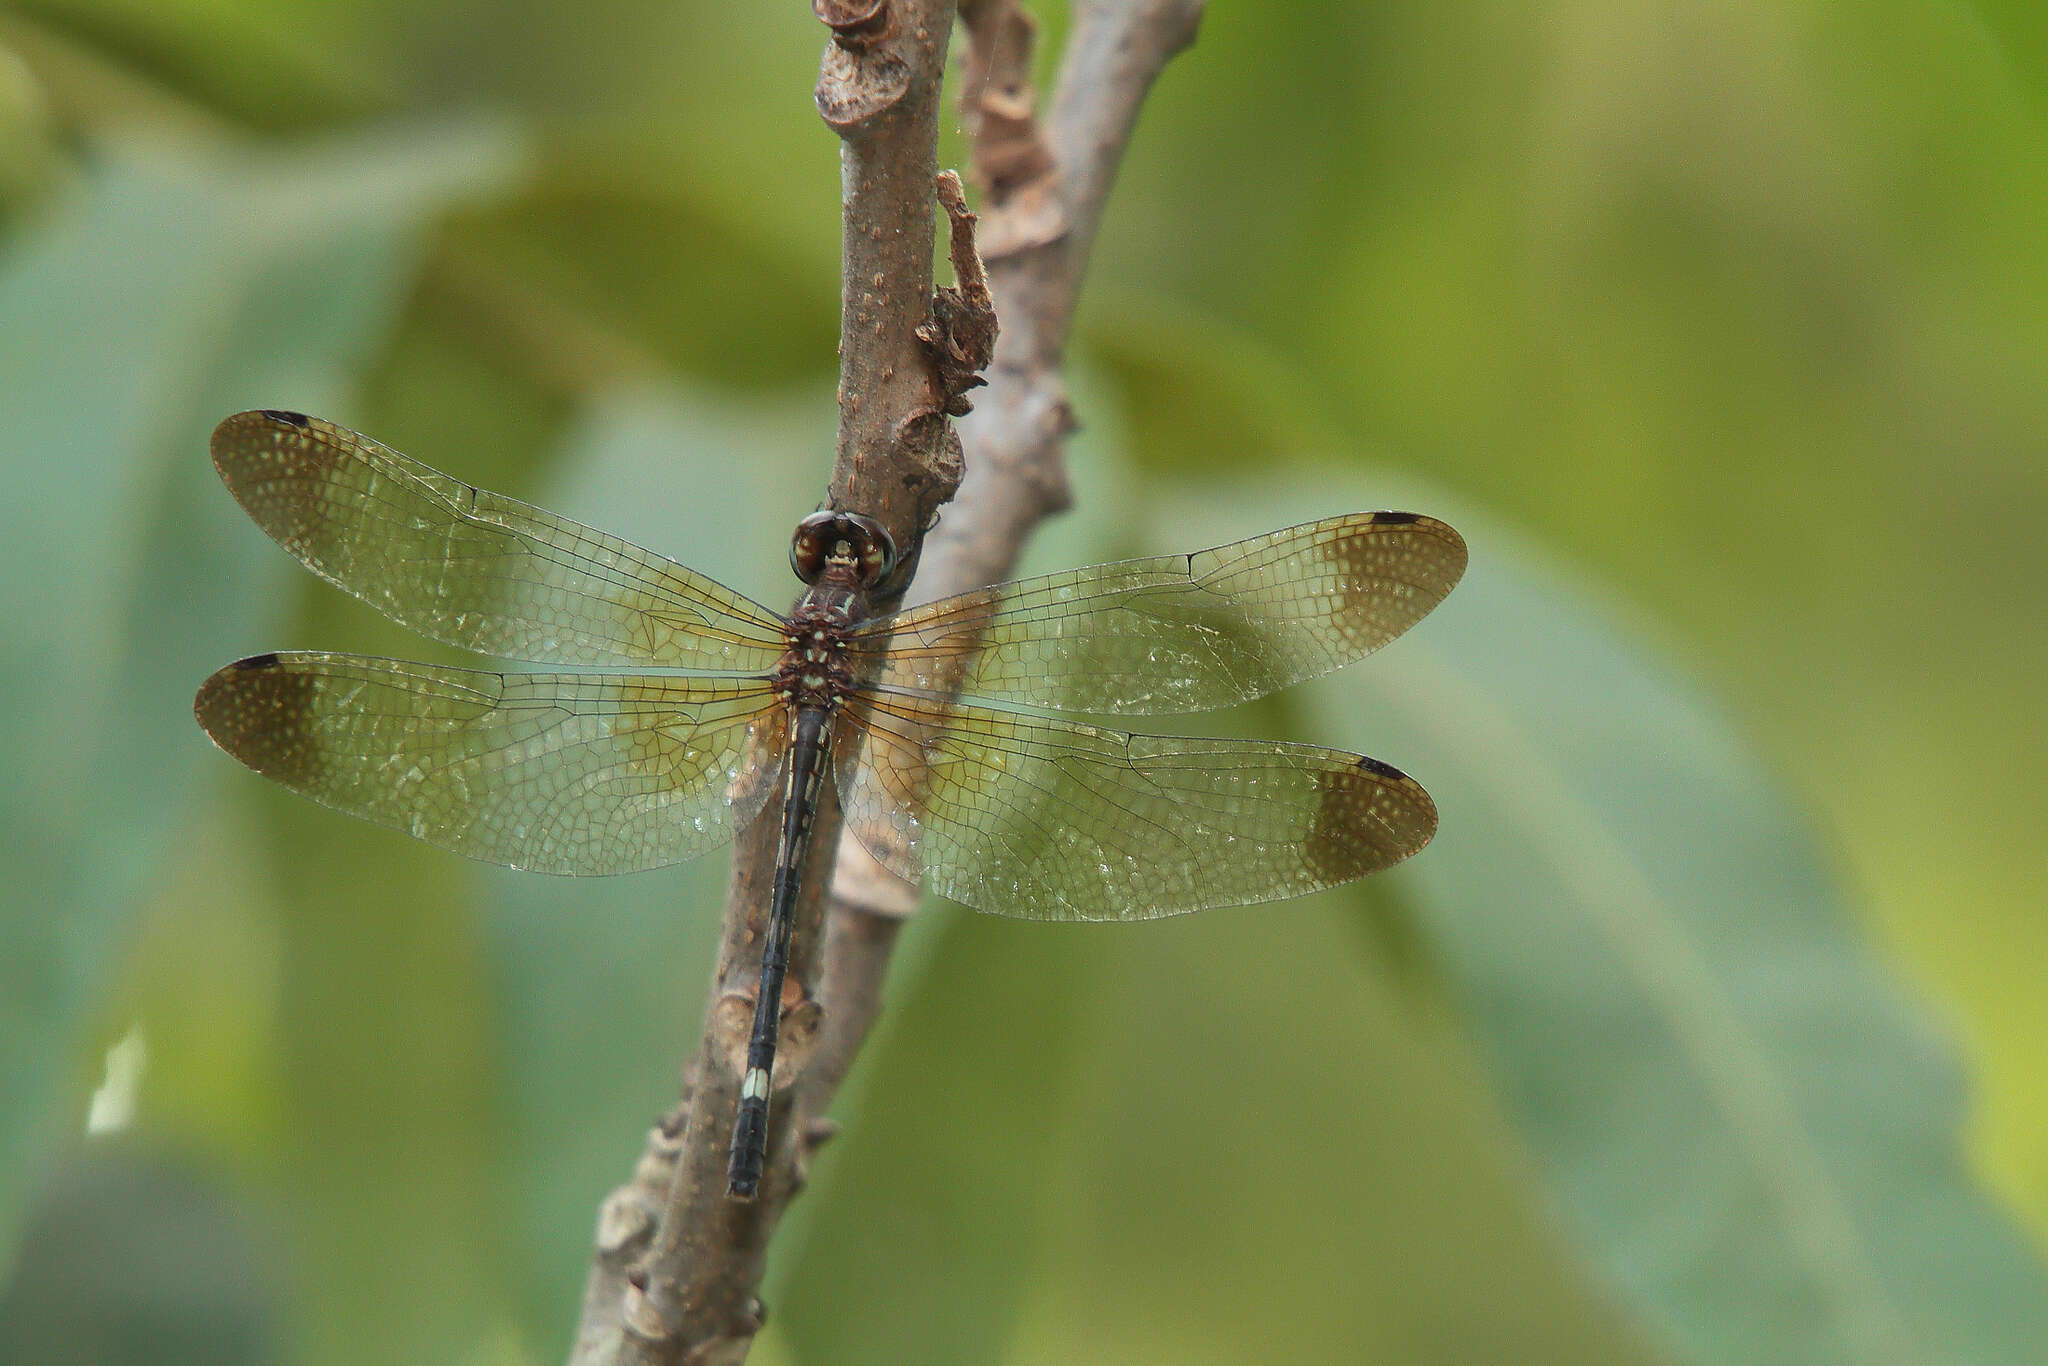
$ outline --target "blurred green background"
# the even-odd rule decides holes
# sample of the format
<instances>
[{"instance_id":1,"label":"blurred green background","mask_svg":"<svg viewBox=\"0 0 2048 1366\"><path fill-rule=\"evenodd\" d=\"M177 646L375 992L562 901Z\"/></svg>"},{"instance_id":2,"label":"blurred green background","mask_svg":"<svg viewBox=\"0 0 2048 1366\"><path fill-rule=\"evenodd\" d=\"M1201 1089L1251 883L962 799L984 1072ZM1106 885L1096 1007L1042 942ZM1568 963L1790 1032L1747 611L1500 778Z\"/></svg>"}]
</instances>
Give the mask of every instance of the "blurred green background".
<instances>
[{"instance_id":1,"label":"blurred green background","mask_svg":"<svg viewBox=\"0 0 2048 1366\"><path fill-rule=\"evenodd\" d=\"M910 928L883 1023L837 1110L846 1127L776 1242L761 1362L2037 1362L2048 1335L2048 857L2042 840L2048 623L2048 23L2032 3L1611 3L1219 6L1155 91L1111 202L1076 335L1078 505L1033 547L1035 569L1212 543L1355 506L1414 506L1464 530L1475 568L1443 610L1377 660L1216 726L1364 748L1418 774L1445 811L1438 845L1401 872L1323 898L1136 927L1051 929L934 907ZM268 647L442 656L291 567L219 490L203 452L214 420L252 405L316 411L458 475L620 532L779 606L793 595L782 546L829 476L837 294L837 144L809 104L823 33L802 4L46 0L0 11L0 803L0 1361L528 1363L565 1355L597 1200L626 1174L697 1027L724 864L575 884L479 868L276 794L210 750L188 715L192 688L219 662Z\"/></svg>"}]
</instances>

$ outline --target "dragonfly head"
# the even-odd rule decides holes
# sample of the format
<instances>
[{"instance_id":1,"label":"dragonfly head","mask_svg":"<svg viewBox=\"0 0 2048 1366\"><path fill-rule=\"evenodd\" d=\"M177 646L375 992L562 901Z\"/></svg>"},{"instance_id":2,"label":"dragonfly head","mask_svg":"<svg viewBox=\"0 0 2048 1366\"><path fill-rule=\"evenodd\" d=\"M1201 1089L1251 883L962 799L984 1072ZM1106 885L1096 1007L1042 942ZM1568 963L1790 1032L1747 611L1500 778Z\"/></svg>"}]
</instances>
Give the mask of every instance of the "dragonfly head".
<instances>
[{"instance_id":1,"label":"dragonfly head","mask_svg":"<svg viewBox=\"0 0 2048 1366\"><path fill-rule=\"evenodd\" d=\"M895 569L897 557L893 539L878 522L863 515L825 510L810 514L799 523L792 539L790 555L792 569L805 584L815 585L836 571L846 585L867 589L884 581Z\"/></svg>"}]
</instances>

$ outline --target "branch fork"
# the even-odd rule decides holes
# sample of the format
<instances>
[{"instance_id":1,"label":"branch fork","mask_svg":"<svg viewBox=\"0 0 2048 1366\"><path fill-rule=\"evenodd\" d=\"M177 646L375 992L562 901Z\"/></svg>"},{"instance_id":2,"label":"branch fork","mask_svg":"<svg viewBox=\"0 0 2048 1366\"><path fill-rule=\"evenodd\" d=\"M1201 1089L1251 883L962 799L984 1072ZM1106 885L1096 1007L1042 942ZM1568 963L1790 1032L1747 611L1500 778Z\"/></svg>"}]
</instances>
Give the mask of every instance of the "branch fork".
<instances>
[{"instance_id":1,"label":"branch fork","mask_svg":"<svg viewBox=\"0 0 2048 1366\"><path fill-rule=\"evenodd\" d=\"M1035 24L1012 0L964 0L966 117L974 139L974 174L990 205L978 232L956 176L935 173L939 86L954 0L812 0L830 34L814 96L821 115L843 140L843 257L840 424L829 504L878 519L918 569L912 599L921 602L1008 578L1029 529L1067 504L1062 449L1074 422L1059 373L1075 298L1110 183L1152 79L1193 38L1203 0L1077 0L1052 115L1039 125L1029 80ZM650 1130L632 1178L603 1201L571 1366L620 1363L706 1366L742 1362L767 1312L757 1294L771 1232L836 1127L824 1114L877 1016L891 951L918 891L864 860L855 840L841 840L836 795L827 783L807 857L783 1010L784 1051L771 1112L769 1166L754 1202L725 1197L726 1140L737 1103L752 985L774 860L775 821L757 821L738 840L713 995L680 1102ZM954 286L933 291L934 200L946 212ZM988 392L971 412L966 396L987 373ZM835 852L841 874L827 910ZM955 506L934 529L940 504Z\"/></svg>"}]
</instances>

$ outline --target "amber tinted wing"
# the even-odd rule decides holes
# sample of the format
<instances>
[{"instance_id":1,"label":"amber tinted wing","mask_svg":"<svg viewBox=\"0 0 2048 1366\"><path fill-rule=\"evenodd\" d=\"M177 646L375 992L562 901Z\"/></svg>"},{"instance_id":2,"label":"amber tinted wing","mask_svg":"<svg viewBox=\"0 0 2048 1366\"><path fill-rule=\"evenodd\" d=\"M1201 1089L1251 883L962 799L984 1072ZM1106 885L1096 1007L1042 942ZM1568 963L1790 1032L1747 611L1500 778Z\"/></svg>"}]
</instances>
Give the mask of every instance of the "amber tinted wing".
<instances>
[{"instance_id":1,"label":"amber tinted wing","mask_svg":"<svg viewBox=\"0 0 2048 1366\"><path fill-rule=\"evenodd\" d=\"M1424 847L1437 827L1435 806L1421 785L1387 765L1355 754L1298 744L1135 735L1060 720L878 693L850 698L835 760L849 829L891 871L978 910L1038 920L1124 921L1289 897L1346 882L1398 862ZM865 735L858 757L851 752L854 726Z\"/></svg>"},{"instance_id":2,"label":"amber tinted wing","mask_svg":"<svg viewBox=\"0 0 2048 1366\"><path fill-rule=\"evenodd\" d=\"M672 864L718 847L757 813L774 783L760 781L759 765L774 764L785 746L770 742L749 746L750 730L780 727L781 710L764 685L742 680L592 674L492 673L327 653L302 652L251 657L216 672L199 689L194 710L211 739L245 765L325 805L486 862L559 874L612 874Z\"/></svg>"},{"instance_id":3,"label":"amber tinted wing","mask_svg":"<svg viewBox=\"0 0 2048 1366\"><path fill-rule=\"evenodd\" d=\"M864 626L855 643L875 652L889 633L884 686L938 694L961 693L1059 710L1139 714L1204 710L1254 698L1356 660L1399 636L1446 596L1463 573L1468 555L1462 538L1446 523L1411 513L1353 514L1291 528L1199 553L1119 562L1001 585L920 607Z\"/></svg>"},{"instance_id":4,"label":"amber tinted wing","mask_svg":"<svg viewBox=\"0 0 2048 1366\"><path fill-rule=\"evenodd\" d=\"M252 410L223 420L211 439L212 460L230 491L264 530L315 572L422 635L485 654L563 665L666 667L748 672L770 669L785 645L775 614L702 576L629 543L509 498L473 488L353 432L300 414Z\"/></svg>"}]
</instances>

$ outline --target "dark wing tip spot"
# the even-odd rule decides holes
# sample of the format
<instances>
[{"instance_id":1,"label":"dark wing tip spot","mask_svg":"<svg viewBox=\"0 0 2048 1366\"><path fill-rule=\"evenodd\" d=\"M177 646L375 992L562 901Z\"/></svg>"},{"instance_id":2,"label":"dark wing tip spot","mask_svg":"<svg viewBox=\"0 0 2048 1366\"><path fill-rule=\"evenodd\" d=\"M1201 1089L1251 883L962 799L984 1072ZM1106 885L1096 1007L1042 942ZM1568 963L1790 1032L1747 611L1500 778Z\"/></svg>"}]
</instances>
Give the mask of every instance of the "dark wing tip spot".
<instances>
[{"instance_id":1,"label":"dark wing tip spot","mask_svg":"<svg viewBox=\"0 0 2048 1366\"><path fill-rule=\"evenodd\" d=\"M1408 776L1405 772L1389 764L1368 756L1361 756L1358 761L1358 767L1381 778L1396 780L1406 780Z\"/></svg>"},{"instance_id":2,"label":"dark wing tip spot","mask_svg":"<svg viewBox=\"0 0 2048 1366\"><path fill-rule=\"evenodd\" d=\"M239 675L276 669L282 661L275 651L236 660L222 667L202 682L194 698L194 712L202 727L220 743L220 725L224 719L224 710L232 706L236 695L243 685L235 681Z\"/></svg>"},{"instance_id":3,"label":"dark wing tip spot","mask_svg":"<svg viewBox=\"0 0 2048 1366\"><path fill-rule=\"evenodd\" d=\"M1389 511L1379 511L1371 514L1371 522L1378 525L1399 525L1412 524L1422 520L1421 515L1409 512Z\"/></svg>"},{"instance_id":4,"label":"dark wing tip spot","mask_svg":"<svg viewBox=\"0 0 2048 1366\"><path fill-rule=\"evenodd\" d=\"M211 741L249 769L274 777L295 791L310 792L319 779L324 761L312 732L322 680L314 674L288 666L276 652L244 658L219 670L202 684L194 700L195 717Z\"/></svg>"},{"instance_id":5,"label":"dark wing tip spot","mask_svg":"<svg viewBox=\"0 0 2048 1366\"><path fill-rule=\"evenodd\" d=\"M259 411L263 417L279 423L301 429L309 428L310 420L306 414L288 410L263 409Z\"/></svg>"}]
</instances>

